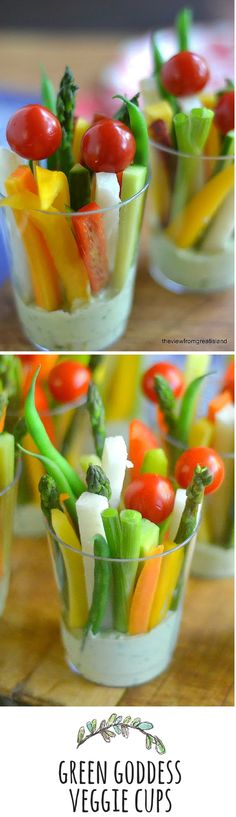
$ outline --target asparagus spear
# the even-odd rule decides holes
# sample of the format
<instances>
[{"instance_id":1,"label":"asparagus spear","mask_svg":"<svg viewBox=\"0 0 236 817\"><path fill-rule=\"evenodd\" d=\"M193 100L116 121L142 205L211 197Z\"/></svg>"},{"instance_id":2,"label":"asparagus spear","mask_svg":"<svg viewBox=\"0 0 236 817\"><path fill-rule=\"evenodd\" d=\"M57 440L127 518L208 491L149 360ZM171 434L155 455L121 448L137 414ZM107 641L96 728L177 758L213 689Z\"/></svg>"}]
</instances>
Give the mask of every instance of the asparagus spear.
<instances>
[{"instance_id":1,"label":"asparagus spear","mask_svg":"<svg viewBox=\"0 0 236 817\"><path fill-rule=\"evenodd\" d=\"M154 379L154 384L155 390L157 395L158 403L164 415L164 419L169 432L174 438L176 435L177 421L177 417L175 412L176 406L176 400L171 388L167 382L165 378L160 375L156 375Z\"/></svg>"},{"instance_id":2,"label":"asparagus spear","mask_svg":"<svg viewBox=\"0 0 236 817\"><path fill-rule=\"evenodd\" d=\"M103 449L106 436L105 415L105 411L103 403L100 394L96 385L92 381L89 387L87 399L87 408L89 413L95 447L96 452L99 457L102 457Z\"/></svg>"},{"instance_id":3,"label":"asparagus spear","mask_svg":"<svg viewBox=\"0 0 236 817\"><path fill-rule=\"evenodd\" d=\"M51 475L46 474L41 477L38 487L41 498L41 508L43 513L50 525L51 525L51 510L56 509L62 510L60 500L60 496L55 480Z\"/></svg>"},{"instance_id":4,"label":"asparagus spear","mask_svg":"<svg viewBox=\"0 0 236 817\"><path fill-rule=\"evenodd\" d=\"M90 464L87 471L86 478L87 486L89 492L96 494L105 496L109 500L111 496L111 489L110 482L104 471L101 466Z\"/></svg>"},{"instance_id":5,"label":"asparagus spear","mask_svg":"<svg viewBox=\"0 0 236 817\"><path fill-rule=\"evenodd\" d=\"M191 537L196 527L198 515L198 509L202 502L204 494L204 488L211 484L213 478L208 468L197 465L195 469L192 481L186 491L186 502L177 533L175 537L175 543L179 544Z\"/></svg>"},{"instance_id":6,"label":"asparagus spear","mask_svg":"<svg viewBox=\"0 0 236 817\"><path fill-rule=\"evenodd\" d=\"M76 92L79 87L75 84L73 75L69 67L67 65L61 81L56 104L57 116L62 128L62 142L57 154L57 162L59 169L69 176L69 173L74 163L74 159L72 150L74 121L74 116L76 97Z\"/></svg>"}]
</instances>

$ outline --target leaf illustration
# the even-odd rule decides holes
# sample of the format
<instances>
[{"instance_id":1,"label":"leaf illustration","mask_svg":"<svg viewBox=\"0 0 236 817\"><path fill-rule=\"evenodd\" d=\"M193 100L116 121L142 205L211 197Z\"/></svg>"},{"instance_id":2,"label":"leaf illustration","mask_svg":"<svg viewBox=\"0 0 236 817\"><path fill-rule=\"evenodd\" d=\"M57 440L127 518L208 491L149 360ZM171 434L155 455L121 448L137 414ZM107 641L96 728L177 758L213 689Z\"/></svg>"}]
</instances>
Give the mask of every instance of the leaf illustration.
<instances>
[{"instance_id":1,"label":"leaf illustration","mask_svg":"<svg viewBox=\"0 0 236 817\"><path fill-rule=\"evenodd\" d=\"M117 717L116 721L116 725L121 723L123 719L122 720L122 716L118 716L120 717Z\"/></svg>"},{"instance_id":2,"label":"leaf illustration","mask_svg":"<svg viewBox=\"0 0 236 817\"><path fill-rule=\"evenodd\" d=\"M106 731L105 729L106 733L109 737L114 738L115 736L114 732L110 730L106 729Z\"/></svg>"},{"instance_id":3,"label":"leaf illustration","mask_svg":"<svg viewBox=\"0 0 236 817\"><path fill-rule=\"evenodd\" d=\"M121 733L124 738L128 738L129 736L129 729L127 725L123 723L122 725L121 723Z\"/></svg>"},{"instance_id":4,"label":"leaf illustration","mask_svg":"<svg viewBox=\"0 0 236 817\"><path fill-rule=\"evenodd\" d=\"M109 736L110 735L107 735L106 731L102 731L101 734L101 735L105 742L110 743L111 739Z\"/></svg>"},{"instance_id":5,"label":"leaf illustration","mask_svg":"<svg viewBox=\"0 0 236 817\"><path fill-rule=\"evenodd\" d=\"M94 721L86 722L88 723L86 725L88 730L92 735L96 729L97 723L97 721L96 720L92 720Z\"/></svg>"},{"instance_id":6,"label":"leaf illustration","mask_svg":"<svg viewBox=\"0 0 236 817\"><path fill-rule=\"evenodd\" d=\"M158 753L160 754L164 754L166 751L165 747L162 741L158 738L156 740L156 744L155 748Z\"/></svg>"},{"instance_id":7,"label":"leaf illustration","mask_svg":"<svg viewBox=\"0 0 236 817\"><path fill-rule=\"evenodd\" d=\"M149 730L153 728L153 724L149 722L140 722L138 727L140 730L145 731Z\"/></svg>"},{"instance_id":8,"label":"leaf illustration","mask_svg":"<svg viewBox=\"0 0 236 817\"><path fill-rule=\"evenodd\" d=\"M113 727L114 730L116 734L120 735L122 733L121 726L120 724L115 724Z\"/></svg>"},{"instance_id":9,"label":"leaf illustration","mask_svg":"<svg viewBox=\"0 0 236 817\"><path fill-rule=\"evenodd\" d=\"M153 747L152 746L153 741L152 736L148 735L146 735L146 749L149 750Z\"/></svg>"},{"instance_id":10,"label":"leaf illustration","mask_svg":"<svg viewBox=\"0 0 236 817\"><path fill-rule=\"evenodd\" d=\"M100 724L100 727L99 727L101 730L105 728L103 727L106 727L107 723L106 725L106 720L102 720Z\"/></svg>"},{"instance_id":11,"label":"leaf illustration","mask_svg":"<svg viewBox=\"0 0 236 817\"><path fill-rule=\"evenodd\" d=\"M107 721L107 725L109 726L113 724L117 719L117 715L118 714L115 713L111 714L111 715Z\"/></svg>"},{"instance_id":12,"label":"leaf illustration","mask_svg":"<svg viewBox=\"0 0 236 817\"><path fill-rule=\"evenodd\" d=\"M130 723L132 719L131 720L131 716L126 716L123 721L123 724L128 724Z\"/></svg>"},{"instance_id":13,"label":"leaf illustration","mask_svg":"<svg viewBox=\"0 0 236 817\"><path fill-rule=\"evenodd\" d=\"M80 744L82 741L84 737L85 733L85 729L82 725L82 727L80 727L77 737L77 745L81 745Z\"/></svg>"},{"instance_id":14,"label":"leaf illustration","mask_svg":"<svg viewBox=\"0 0 236 817\"><path fill-rule=\"evenodd\" d=\"M141 718L137 717L132 721L132 726L136 727L140 725L139 724L141 723Z\"/></svg>"}]
</instances>

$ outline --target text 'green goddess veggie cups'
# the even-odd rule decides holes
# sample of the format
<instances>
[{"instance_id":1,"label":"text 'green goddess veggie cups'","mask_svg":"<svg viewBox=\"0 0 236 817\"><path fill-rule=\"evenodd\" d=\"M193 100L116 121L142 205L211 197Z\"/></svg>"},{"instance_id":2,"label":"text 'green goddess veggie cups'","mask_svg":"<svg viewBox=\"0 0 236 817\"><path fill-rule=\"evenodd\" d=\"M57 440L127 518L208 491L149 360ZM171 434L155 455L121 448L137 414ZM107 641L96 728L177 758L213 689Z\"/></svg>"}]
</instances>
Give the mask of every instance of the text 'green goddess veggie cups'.
<instances>
[{"instance_id":1,"label":"text 'green goddess veggie cups'","mask_svg":"<svg viewBox=\"0 0 236 817\"><path fill-rule=\"evenodd\" d=\"M150 192L149 221L149 247L150 273L154 279L168 289L179 293L187 291L200 292L209 292L227 289L233 285L234 271L234 244L233 235L234 213L234 168L233 157L213 157L183 153L170 149L151 140L151 154L152 180Z\"/></svg>"},{"instance_id":2,"label":"text 'green goddess veggie cups'","mask_svg":"<svg viewBox=\"0 0 236 817\"><path fill-rule=\"evenodd\" d=\"M1 489L1 482L0 485L0 616L3 612L8 592L10 579L11 561L11 551L14 515L17 496L17 491L21 468L20 460L18 459L15 470L15 474L12 480ZM0 441L4 438L4 447L8 448L8 440L12 444L11 436L5 433L0 436ZM2 444L1 449L2 452ZM2 459L1 464L2 467Z\"/></svg>"},{"instance_id":3,"label":"text 'green goddess veggie cups'","mask_svg":"<svg viewBox=\"0 0 236 817\"><path fill-rule=\"evenodd\" d=\"M38 349L59 350L99 350L109 347L124 333L132 305L140 232L147 184L141 171L138 180L138 167L130 169L129 176L134 194L111 208L72 215L56 214L30 209L16 210L6 213L5 226L11 257L12 278L17 310L26 336ZM91 237L91 252L97 259L99 275L103 277L102 288L97 292L88 285L86 272L74 233L76 229L78 235L85 230Z\"/></svg>"},{"instance_id":4,"label":"text 'green goddess veggie cups'","mask_svg":"<svg viewBox=\"0 0 236 817\"><path fill-rule=\"evenodd\" d=\"M59 510L52 513L54 530L48 528L48 535L61 606L61 633L67 661L72 669L91 681L108 686L131 686L144 683L165 671L171 661L178 637L181 620L185 588L196 538L196 529L190 538L178 546L171 542L165 543L165 551L161 545L152 555L145 559L112 559L100 556L90 556L82 551L75 536L70 546L64 518ZM66 536L67 543L55 533L55 528ZM90 594L93 582L94 595Z\"/></svg>"}]
</instances>

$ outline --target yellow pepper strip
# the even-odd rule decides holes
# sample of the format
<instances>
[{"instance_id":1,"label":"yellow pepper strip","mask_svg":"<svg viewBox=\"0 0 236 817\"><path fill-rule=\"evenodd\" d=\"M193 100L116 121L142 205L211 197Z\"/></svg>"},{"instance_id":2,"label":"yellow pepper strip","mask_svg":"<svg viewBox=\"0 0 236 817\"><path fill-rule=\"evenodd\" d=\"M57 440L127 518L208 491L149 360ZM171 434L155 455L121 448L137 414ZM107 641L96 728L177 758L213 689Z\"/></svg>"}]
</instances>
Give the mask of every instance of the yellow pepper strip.
<instances>
[{"instance_id":1,"label":"yellow pepper strip","mask_svg":"<svg viewBox=\"0 0 236 817\"><path fill-rule=\"evenodd\" d=\"M27 476L28 476L34 504L39 505L39 494L38 485L40 480L42 476L45 472L44 468L40 461L34 457L29 456L25 456L23 461L24 463L24 469L26 469ZM38 448L34 443L30 435L27 434L24 438L25 447L29 450L33 452L38 453Z\"/></svg>"},{"instance_id":2,"label":"yellow pepper strip","mask_svg":"<svg viewBox=\"0 0 236 817\"><path fill-rule=\"evenodd\" d=\"M204 153L206 157L209 157L207 162L203 162L206 170L206 180L211 176L214 170L216 164L216 160L215 160L210 157L219 157L221 150L221 138L220 133L215 124L213 120L208 138L205 146Z\"/></svg>"},{"instance_id":3,"label":"yellow pepper strip","mask_svg":"<svg viewBox=\"0 0 236 817\"><path fill-rule=\"evenodd\" d=\"M193 198L189 202L184 209L172 222L166 231L166 235L181 248L187 248L193 245L200 237L202 232L206 228L227 195L233 187L234 183L234 166L231 164L224 168L221 172L211 178Z\"/></svg>"},{"instance_id":4,"label":"yellow pepper strip","mask_svg":"<svg viewBox=\"0 0 236 817\"><path fill-rule=\"evenodd\" d=\"M199 542L206 544L210 543L212 540L212 535L210 527L209 518L209 513L206 511L209 509L203 508L203 510L199 532L198 536L199 538Z\"/></svg>"},{"instance_id":5,"label":"yellow pepper strip","mask_svg":"<svg viewBox=\"0 0 236 817\"><path fill-rule=\"evenodd\" d=\"M202 93L204 94L200 95L200 100L203 107L206 107L213 110L216 106L217 102L217 95L213 93Z\"/></svg>"},{"instance_id":6,"label":"yellow pepper strip","mask_svg":"<svg viewBox=\"0 0 236 817\"><path fill-rule=\"evenodd\" d=\"M80 554L81 548L80 543L70 522L65 514L57 508L52 511L52 526L57 536L78 553L71 551L62 545L60 541L58 542L64 561L67 576L68 586L68 595L69 599L68 604L67 622L69 629L82 628L86 623L88 615L88 608L86 595L83 560Z\"/></svg>"},{"instance_id":7,"label":"yellow pepper strip","mask_svg":"<svg viewBox=\"0 0 236 817\"><path fill-rule=\"evenodd\" d=\"M189 446L192 447L207 446L207 447L211 446L214 432L214 424L204 417L200 418L194 422L190 431L189 440Z\"/></svg>"},{"instance_id":8,"label":"yellow pepper strip","mask_svg":"<svg viewBox=\"0 0 236 817\"><path fill-rule=\"evenodd\" d=\"M169 555L165 556L165 553L173 549L176 545L171 540L164 543L164 552L161 565L160 575L153 603L148 628L150 630L157 626L162 620L166 614L170 606L172 599L182 568L184 557L184 549L182 548L174 551Z\"/></svg>"},{"instance_id":9,"label":"yellow pepper strip","mask_svg":"<svg viewBox=\"0 0 236 817\"><path fill-rule=\"evenodd\" d=\"M42 235L38 229L32 224L28 215L14 211L15 220L22 237L25 247L31 273L31 278L33 291L36 304L47 311L52 311L58 309L61 303L61 294L59 281L55 265ZM10 196L18 195L24 199L24 195L32 195L26 192L37 188L32 172L28 166L20 166L6 179L5 184L6 192Z\"/></svg>"},{"instance_id":10,"label":"yellow pepper strip","mask_svg":"<svg viewBox=\"0 0 236 817\"><path fill-rule=\"evenodd\" d=\"M141 356L137 354L132 355L120 355L116 357L117 364L112 383L106 410L107 421L122 420L126 420L130 418L135 409L138 393L138 387L140 378Z\"/></svg>"},{"instance_id":11,"label":"yellow pepper strip","mask_svg":"<svg viewBox=\"0 0 236 817\"><path fill-rule=\"evenodd\" d=\"M84 118L80 117L76 120L74 129L73 140L72 150L75 161L75 163L79 163L81 158L81 143L83 135L87 131L91 124Z\"/></svg>"},{"instance_id":12,"label":"yellow pepper strip","mask_svg":"<svg viewBox=\"0 0 236 817\"><path fill-rule=\"evenodd\" d=\"M163 100L147 105L144 109L144 113L148 127L154 122L160 119L164 121L170 130L173 118L173 111L169 103L164 100Z\"/></svg>"},{"instance_id":13,"label":"yellow pepper strip","mask_svg":"<svg viewBox=\"0 0 236 817\"><path fill-rule=\"evenodd\" d=\"M58 171L52 171L38 165L36 168L36 177L41 210L47 210L53 205L60 212L66 211L66 206L70 207L70 198L68 181L65 173Z\"/></svg>"},{"instance_id":14,"label":"yellow pepper strip","mask_svg":"<svg viewBox=\"0 0 236 817\"><path fill-rule=\"evenodd\" d=\"M27 192L26 194L16 195L0 200L0 207L8 206L15 210L22 210L30 212L30 220L42 232L55 265L64 287L69 307L72 305L75 299L89 300L90 291L86 269L79 253L78 246L75 239L66 217L60 216L55 208L50 207L47 213L40 211L40 204L38 196Z\"/></svg>"}]
</instances>

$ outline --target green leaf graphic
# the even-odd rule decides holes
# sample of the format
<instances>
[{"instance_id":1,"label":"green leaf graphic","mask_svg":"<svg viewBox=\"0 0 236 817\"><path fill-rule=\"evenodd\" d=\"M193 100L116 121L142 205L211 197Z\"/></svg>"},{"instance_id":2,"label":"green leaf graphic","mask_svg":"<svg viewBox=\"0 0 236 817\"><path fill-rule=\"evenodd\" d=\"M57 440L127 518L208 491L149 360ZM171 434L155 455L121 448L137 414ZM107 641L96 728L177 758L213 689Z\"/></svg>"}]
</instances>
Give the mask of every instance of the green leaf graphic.
<instances>
[{"instance_id":1,"label":"green leaf graphic","mask_svg":"<svg viewBox=\"0 0 236 817\"><path fill-rule=\"evenodd\" d=\"M158 738L156 740L156 747L155 745L156 751L160 754L164 754L166 751L165 747L162 741Z\"/></svg>"},{"instance_id":2,"label":"green leaf graphic","mask_svg":"<svg viewBox=\"0 0 236 817\"><path fill-rule=\"evenodd\" d=\"M84 737L85 733L85 729L82 725L82 727L80 727L77 737L77 745L79 745L82 741Z\"/></svg>"},{"instance_id":3,"label":"green leaf graphic","mask_svg":"<svg viewBox=\"0 0 236 817\"><path fill-rule=\"evenodd\" d=\"M115 713L111 714L111 715L107 721L107 725L109 726L113 724L117 719L117 715L118 714Z\"/></svg>"},{"instance_id":4,"label":"green leaf graphic","mask_svg":"<svg viewBox=\"0 0 236 817\"><path fill-rule=\"evenodd\" d=\"M119 724L115 724L113 727L113 728L116 733L116 734L120 735L122 733L121 730L121 725Z\"/></svg>"},{"instance_id":5,"label":"green leaf graphic","mask_svg":"<svg viewBox=\"0 0 236 817\"><path fill-rule=\"evenodd\" d=\"M152 748L152 743L153 741L152 736L148 735L146 735L146 749L149 750Z\"/></svg>"},{"instance_id":6,"label":"green leaf graphic","mask_svg":"<svg viewBox=\"0 0 236 817\"><path fill-rule=\"evenodd\" d=\"M140 730L145 731L149 730L153 728L153 724L149 722L140 722L138 727Z\"/></svg>"},{"instance_id":7,"label":"green leaf graphic","mask_svg":"<svg viewBox=\"0 0 236 817\"><path fill-rule=\"evenodd\" d=\"M132 719L131 720L131 716L126 716L123 721L123 724L128 724L130 723Z\"/></svg>"},{"instance_id":8,"label":"green leaf graphic","mask_svg":"<svg viewBox=\"0 0 236 817\"><path fill-rule=\"evenodd\" d=\"M132 721L132 726L136 727L140 725L139 724L141 723L141 718L137 717Z\"/></svg>"}]
</instances>

